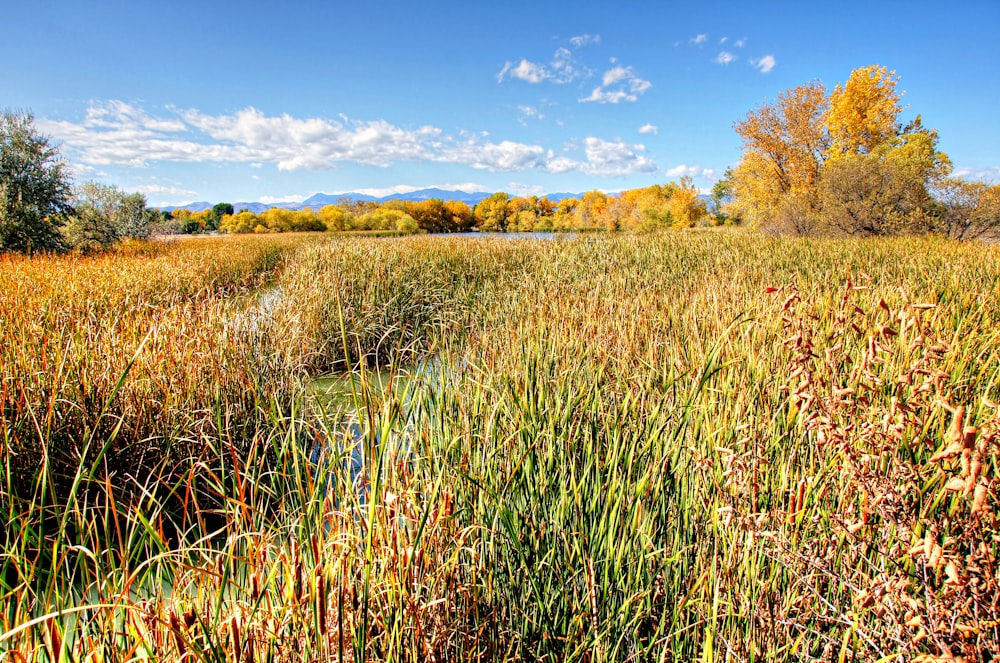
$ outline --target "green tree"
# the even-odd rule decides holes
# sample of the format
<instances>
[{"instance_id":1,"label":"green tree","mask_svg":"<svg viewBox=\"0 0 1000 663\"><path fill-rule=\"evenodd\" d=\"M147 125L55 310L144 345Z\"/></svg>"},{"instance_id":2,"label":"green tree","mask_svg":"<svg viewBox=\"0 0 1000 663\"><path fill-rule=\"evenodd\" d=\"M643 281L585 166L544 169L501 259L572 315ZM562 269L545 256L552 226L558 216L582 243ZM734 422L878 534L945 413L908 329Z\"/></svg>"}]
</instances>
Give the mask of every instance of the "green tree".
<instances>
[{"instance_id":1,"label":"green tree","mask_svg":"<svg viewBox=\"0 0 1000 663\"><path fill-rule=\"evenodd\" d=\"M723 177L713 185L712 191L710 196L711 204L711 211L714 216L717 223L732 223L736 224L740 223L740 219L738 215L730 215L730 205L735 198L734 176L733 167L727 167Z\"/></svg>"},{"instance_id":2,"label":"green tree","mask_svg":"<svg viewBox=\"0 0 1000 663\"><path fill-rule=\"evenodd\" d=\"M4 111L0 117L0 251L31 252L41 250L59 250L64 248L60 229L70 208L71 185L65 164L49 138L36 131L31 113Z\"/></svg>"},{"instance_id":3,"label":"green tree","mask_svg":"<svg viewBox=\"0 0 1000 663\"><path fill-rule=\"evenodd\" d=\"M73 211L61 231L67 244L73 248L88 250L104 247L125 239L148 239L151 225L159 220L159 214L147 208L146 198L140 193L128 193L114 186L91 182L87 182L75 188L73 200Z\"/></svg>"},{"instance_id":4,"label":"green tree","mask_svg":"<svg viewBox=\"0 0 1000 663\"><path fill-rule=\"evenodd\" d=\"M228 203L218 203L212 207L211 214L207 220L207 228L210 230L218 230L221 219L225 216L234 214L234 208L232 204Z\"/></svg>"}]
</instances>

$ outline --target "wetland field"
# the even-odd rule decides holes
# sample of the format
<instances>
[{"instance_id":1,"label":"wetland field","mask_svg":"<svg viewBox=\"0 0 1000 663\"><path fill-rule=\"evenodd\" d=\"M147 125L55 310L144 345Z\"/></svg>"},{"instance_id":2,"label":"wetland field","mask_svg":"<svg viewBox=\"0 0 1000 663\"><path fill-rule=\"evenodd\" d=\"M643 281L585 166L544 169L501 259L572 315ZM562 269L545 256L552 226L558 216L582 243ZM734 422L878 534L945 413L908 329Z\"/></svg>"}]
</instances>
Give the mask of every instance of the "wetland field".
<instances>
[{"instance_id":1,"label":"wetland field","mask_svg":"<svg viewBox=\"0 0 1000 663\"><path fill-rule=\"evenodd\" d=\"M0 661L830 661L993 660L1000 655L1000 586L997 579L1000 415L1000 246L927 237L850 240L774 238L736 228L644 234L587 234L547 239L269 235L128 243L99 254L0 258Z\"/></svg>"}]
</instances>

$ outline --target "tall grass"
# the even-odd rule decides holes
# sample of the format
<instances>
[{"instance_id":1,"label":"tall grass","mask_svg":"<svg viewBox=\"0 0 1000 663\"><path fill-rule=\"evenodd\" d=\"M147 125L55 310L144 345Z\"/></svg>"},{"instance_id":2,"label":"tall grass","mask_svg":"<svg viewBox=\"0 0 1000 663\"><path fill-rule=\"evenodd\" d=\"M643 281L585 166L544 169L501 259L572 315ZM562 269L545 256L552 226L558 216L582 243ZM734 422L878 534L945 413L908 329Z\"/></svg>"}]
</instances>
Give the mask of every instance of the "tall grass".
<instances>
[{"instance_id":1,"label":"tall grass","mask_svg":"<svg viewBox=\"0 0 1000 663\"><path fill-rule=\"evenodd\" d=\"M193 289L152 288L138 275L119 296L85 278L73 298L37 297L39 284L84 273L67 262L6 260L1 277L49 317L33 334L12 303L3 308L5 476L4 604L0 651L31 661L90 655L92 660L557 660L910 660L919 655L986 660L998 655L997 469L1000 263L995 248L918 238L856 241L781 240L737 232L695 232L652 236L588 236L553 240L356 238L269 248L267 242L205 246L210 268L177 247L102 259L114 274L160 274L156 260ZM85 444L116 453L114 465L62 458L61 516L53 521L46 449ZM303 388L309 374L352 368L350 403L319 403ZM58 331L58 320L73 320L71 342L56 344L44 369L29 366L40 336ZM27 490L12 479L26 447L44 463ZM262 279L281 296L260 315L244 316ZM152 459L137 461L116 446L125 440ZM108 328L93 321L120 314L123 322ZM85 368L96 397L79 387ZM373 367L391 377L376 389Z\"/></svg>"}]
</instances>

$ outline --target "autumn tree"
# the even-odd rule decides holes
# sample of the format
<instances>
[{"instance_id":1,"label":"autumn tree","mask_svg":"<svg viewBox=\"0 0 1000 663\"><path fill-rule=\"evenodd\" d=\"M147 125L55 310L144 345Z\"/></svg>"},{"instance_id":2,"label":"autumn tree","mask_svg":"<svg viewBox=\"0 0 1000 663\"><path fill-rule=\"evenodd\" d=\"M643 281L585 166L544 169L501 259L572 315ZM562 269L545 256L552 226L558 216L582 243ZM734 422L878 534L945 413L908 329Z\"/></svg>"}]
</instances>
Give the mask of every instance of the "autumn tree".
<instances>
[{"instance_id":1,"label":"autumn tree","mask_svg":"<svg viewBox=\"0 0 1000 663\"><path fill-rule=\"evenodd\" d=\"M416 220L402 208L395 208L391 206L385 205L373 211L358 218L359 225L368 230L396 231L410 233L418 232L421 228L418 221Z\"/></svg>"},{"instance_id":2,"label":"autumn tree","mask_svg":"<svg viewBox=\"0 0 1000 663\"><path fill-rule=\"evenodd\" d=\"M222 217L226 215L232 215L234 212L234 208L232 204L228 203L218 203L212 207L210 214L207 218L207 230L214 230L218 229Z\"/></svg>"},{"instance_id":3,"label":"autumn tree","mask_svg":"<svg viewBox=\"0 0 1000 663\"><path fill-rule=\"evenodd\" d=\"M575 225L579 228L598 228L603 227L613 231L618 228L617 220L608 214L609 197L599 190L592 190L583 195L575 209Z\"/></svg>"},{"instance_id":4,"label":"autumn tree","mask_svg":"<svg viewBox=\"0 0 1000 663\"><path fill-rule=\"evenodd\" d=\"M829 233L852 235L875 235L922 231L930 227L934 202L928 190L951 170L948 156L937 150L937 132L924 127L919 116L905 127L900 120L901 108L896 73L875 65L854 70L845 84L836 86L828 98L820 83L813 83L779 94L776 103L760 106L734 125L744 144L744 154L726 186L733 199L726 211L746 219L758 227L799 234Z\"/></svg>"},{"instance_id":5,"label":"autumn tree","mask_svg":"<svg viewBox=\"0 0 1000 663\"><path fill-rule=\"evenodd\" d=\"M723 176L713 185L710 197L712 210L711 211L717 223L726 223L739 224L743 220L736 214L732 204L735 198L734 175L732 167L728 167Z\"/></svg>"},{"instance_id":6,"label":"autumn tree","mask_svg":"<svg viewBox=\"0 0 1000 663\"><path fill-rule=\"evenodd\" d=\"M464 232L469 230L473 225L474 221L472 208L467 203L460 201L446 201L444 205L448 227L447 232Z\"/></svg>"},{"instance_id":7,"label":"autumn tree","mask_svg":"<svg viewBox=\"0 0 1000 663\"><path fill-rule=\"evenodd\" d=\"M673 220L673 228L687 228L694 227L707 213L707 207L705 201L701 199L699 190L693 183L691 177L686 176L681 179L679 184L675 185L669 199L668 208Z\"/></svg>"},{"instance_id":8,"label":"autumn tree","mask_svg":"<svg viewBox=\"0 0 1000 663\"><path fill-rule=\"evenodd\" d=\"M900 103L901 94L896 89L899 80L894 71L889 71L883 66L871 65L853 70L844 85L837 84L831 94L825 123L829 134L828 156L832 159L842 156L872 153L875 149L896 137L899 132L898 118L902 110Z\"/></svg>"},{"instance_id":9,"label":"autumn tree","mask_svg":"<svg viewBox=\"0 0 1000 663\"><path fill-rule=\"evenodd\" d=\"M327 230L332 231L339 231L350 230L352 227L353 218L349 212L343 207L339 205L326 205L319 210L317 214Z\"/></svg>"},{"instance_id":10,"label":"autumn tree","mask_svg":"<svg viewBox=\"0 0 1000 663\"><path fill-rule=\"evenodd\" d=\"M576 214L576 210L580 201L574 197L561 199L555 207L552 218L552 224L555 229L564 230L572 228L575 222Z\"/></svg>"},{"instance_id":11,"label":"autumn tree","mask_svg":"<svg viewBox=\"0 0 1000 663\"><path fill-rule=\"evenodd\" d=\"M473 210L475 222L480 231L494 232L505 231L512 215L510 195L505 192L497 192L477 204Z\"/></svg>"},{"instance_id":12,"label":"autumn tree","mask_svg":"<svg viewBox=\"0 0 1000 663\"><path fill-rule=\"evenodd\" d=\"M250 233L261 223L257 215L247 210L243 210L237 214L225 215L221 218L219 225L219 230L225 232L237 234Z\"/></svg>"},{"instance_id":13,"label":"autumn tree","mask_svg":"<svg viewBox=\"0 0 1000 663\"><path fill-rule=\"evenodd\" d=\"M992 185L979 181L970 181L960 178L943 178L937 185L935 192L937 199L945 207L937 221L936 230L949 237L962 240L976 238L1000 239L1000 185Z\"/></svg>"},{"instance_id":14,"label":"autumn tree","mask_svg":"<svg viewBox=\"0 0 1000 663\"><path fill-rule=\"evenodd\" d=\"M733 126L743 141L744 155L732 176L732 185L735 196L733 211L756 225L764 225L775 216L785 196L790 193L809 194L814 191L828 147L828 134L823 123L828 103L825 89L819 82L813 82L779 94L775 103L762 105Z\"/></svg>"},{"instance_id":15,"label":"autumn tree","mask_svg":"<svg viewBox=\"0 0 1000 663\"><path fill-rule=\"evenodd\" d=\"M949 157L937 150L937 133L923 127L920 115L915 120L880 142L870 146L857 143L855 151L839 152L827 161L819 187L820 206L819 217L822 226L837 233L852 235L882 235L931 231L934 227L935 203L930 190L951 171Z\"/></svg>"}]
</instances>

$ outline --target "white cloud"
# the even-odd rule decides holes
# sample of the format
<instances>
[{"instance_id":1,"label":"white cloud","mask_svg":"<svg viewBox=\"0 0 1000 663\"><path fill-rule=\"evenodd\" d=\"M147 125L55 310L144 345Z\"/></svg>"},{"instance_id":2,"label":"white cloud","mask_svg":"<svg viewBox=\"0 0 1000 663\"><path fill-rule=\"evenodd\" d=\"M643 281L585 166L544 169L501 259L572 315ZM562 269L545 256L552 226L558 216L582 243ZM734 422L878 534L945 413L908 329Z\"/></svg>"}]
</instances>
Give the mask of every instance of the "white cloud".
<instances>
[{"instance_id":1,"label":"white cloud","mask_svg":"<svg viewBox=\"0 0 1000 663\"><path fill-rule=\"evenodd\" d=\"M589 74L587 70L579 67L571 51L564 47L560 47L554 53L551 60L546 64L538 63L523 59L518 63L507 61L497 76L497 81L501 84L504 80L517 79L536 84L546 81L558 84L566 84Z\"/></svg>"},{"instance_id":2,"label":"white cloud","mask_svg":"<svg viewBox=\"0 0 1000 663\"><path fill-rule=\"evenodd\" d=\"M665 176L672 178L677 178L686 176L695 177L702 175L710 175L715 172L709 169L704 169L698 165L690 166L684 164L680 164L665 171Z\"/></svg>"},{"instance_id":3,"label":"white cloud","mask_svg":"<svg viewBox=\"0 0 1000 663\"><path fill-rule=\"evenodd\" d=\"M134 190L149 196L155 195L166 196L197 196L197 192L179 187L175 186L167 186L159 184L149 184L135 187Z\"/></svg>"},{"instance_id":4,"label":"white cloud","mask_svg":"<svg viewBox=\"0 0 1000 663\"><path fill-rule=\"evenodd\" d=\"M257 169L268 163L286 171L331 169L344 162L386 167L403 160L459 164L482 170L511 172L536 169L552 173L576 171L587 174L618 175L656 170L642 145L628 145L619 140L611 142L592 137L585 140L585 159L574 158L571 146L558 153L543 146L504 140L490 140L485 132L461 132L461 139L446 135L433 125L406 130L384 120L358 121L349 119L297 118L287 114L272 117L252 107L228 114L211 115L198 110L172 111L164 118L153 117L140 110L114 102L93 107L81 123L38 120L39 128L62 142L67 158L81 170L92 170L95 165L144 167L153 162L204 163L241 163ZM610 78L631 90L644 90L648 82L616 72ZM190 192L151 185L143 191L165 195L184 195ZM522 113L541 115L534 107L523 107Z\"/></svg>"},{"instance_id":5,"label":"white cloud","mask_svg":"<svg viewBox=\"0 0 1000 663\"><path fill-rule=\"evenodd\" d=\"M658 134L658 126L648 123L639 128L639 134L651 134L655 135Z\"/></svg>"},{"instance_id":6,"label":"white cloud","mask_svg":"<svg viewBox=\"0 0 1000 663\"><path fill-rule=\"evenodd\" d=\"M308 197L303 195L288 195L286 196L261 196L257 201L268 205L283 203L301 203Z\"/></svg>"},{"instance_id":7,"label":"white cloud","mask_svg":"<svg viewBox=\"0 0 1000 663\"><path fill-rule=\"evenodd\" d=\"M656 168L655 163L641 153L645 151L644 145L629 145L620 140L612 142L589 136L585 141L585 150L587 161L581 165L581 170L588 175L603 176L621 176L639 173L655 172Z\"/></svg>"},{"instance_id":8,"label":"white cloud","mask_svg":"<svg viewBox=\"0 0 1000 663\"><path fill-rule=\"evenodd\" d=\"M625 67L618 65L607 71L603 76L601 85L594 88L590 96L578 100L582 102L611 103L615 104L625 101L634 102L652 86L650 82L637 76L631 67Z\"/></svg>"},{"instance_id":9,"label":"white cloud","mask_svg":"<svg viewBox=\"0 0 1000 663\"><path fill-rule=\"evenodd\" d=\"M506 140L498 143L489 142L481 143L470 140L462 144L448 148L435 159L446 162L464 164L476 169L492 171L517 171L544 167L553 154L541 146L524 144Z\"/></svg>"},{"instance_id":10,"label":"white cloud","mask_svg":"<svg viewBox=\"0 0 1000 663\"><path fill-rule=\"evenodd\" d=\"M520 105L518 108L518 122L523 125L526 126L529 120L541 120L545 118L544 114L541 113L538 108L527 105Z\"/></svg>"},{"instance_id":11,"label":"white cloud","mask_svg":"<svg viewBox=\"0 0 1000 663\"><path fill-rule=\"evenodd\" d=\"M548 162L546 169L547 172L557 174L575 171L580 169L580 163L566 156L557 156Z\"/></svg>"},{"instance_id":12,"label":"white cloud","mask_svg":"<svg viewBox=\"0 0 1000 663\"><path fill-rule=\"evenodd\" d=\"M734 46L737 48L742 48L746 45L747 41L746 37L741 39L734 42Z\"/></svg>"},{"instance_id":13,"label":"white cloud","mask_svg":"<svg viewBox=\"0 0 1000 663\"><path fill-rule=\"evenodd\" d=\"M958 177L973 181L983 181L992 184L1000 183L1000 166L979 168L959 167L954 169L952 175Z\"/></svg>"},{"instance_id":14,"label":"white cloud","mask_svg":"<svg viewBox=\"0 0 1000 663\"><path fill-rule=\"evenodd\" d=\"M701 33L690 39L690 42L697 45L701 45L707 42L708 38L708 35L704 33Z\"/></svg>"},{"instance_id":15,"label":"white cloud","mask_svg":"<svg viewBox=\"0 0 1000 663\"><path fill-rule=\"evenodd\" d=\"M601 42L601 35L596 35L584 34L570 38L570 43L576 48L580 48L587 45L596 44Z\"/></svg>"},{"instance_id":16,"label":"white cloud","mask_svg":"<svg viewBox=\"0 0 1000 663\"><path fill-rule=\"evenodd\" d=\"M507 184L506 191L516 196L524 197L535 196L542 196L548 192L546 188L540 185L531 185L512 181Z\"/></svg>"},{"instance_id":17,"label":"white cloud","mask_svg":"<svg viewBox=\"0 0 1000 663\"><path fill-rule=\"evenodd\" d=\"M751 60L751 65L756 68L762 73L769 73L776 65L776 58L772 55L765 55L763 57Z\"/></svg>"},{"instance_id":18,"label":"white cloud","mask_svg":"<svg viewBox=\"0 0 1000 663\"><path fill-rule=\"evenodd\" d=\"M516 65L508 61L497 76L498 82L502 82L505 77L518 79L535 84L552 77L552 75L545 66L523 59Z\"/></svg>"},{"instance_id":19,"label":"white cloud","mask_svg":"<svg viewBox=\"0 0 1000 663\"><path fill-rule=\"evenodd\" d=\"M719 64L723 65L727 65L737 59L737 57L731 53L726 51L721 51L718 55L713 61Z\"/></svg>"},{"instance_id":20,"label":"white cloud","mask_svg":"<svg viewBox=\"0 0 1000 663\"><path fill-rule=\"evenodd\" d=\"M432 184L420 186L408 185L398 185L390 187L374 188L362 188L354 189L353 192L376 197L383 197L391 195L404 194L415 191L433 188L449 191L462 191L470 193L492 191L480 183L468 182L463 183L454 183Z\"/></svg>"}]
</instances>

